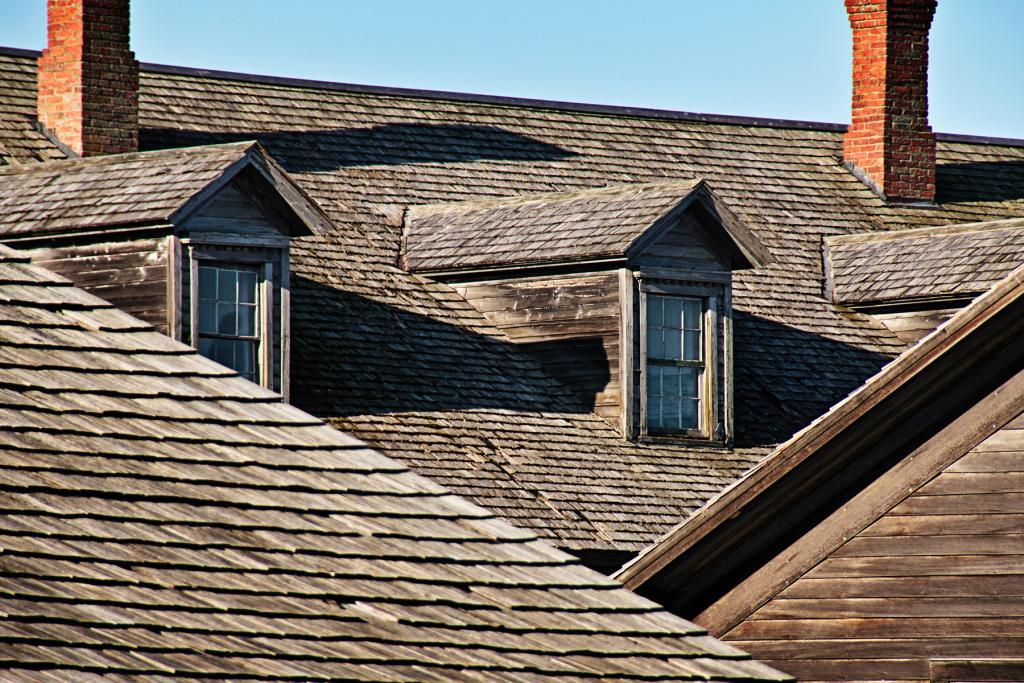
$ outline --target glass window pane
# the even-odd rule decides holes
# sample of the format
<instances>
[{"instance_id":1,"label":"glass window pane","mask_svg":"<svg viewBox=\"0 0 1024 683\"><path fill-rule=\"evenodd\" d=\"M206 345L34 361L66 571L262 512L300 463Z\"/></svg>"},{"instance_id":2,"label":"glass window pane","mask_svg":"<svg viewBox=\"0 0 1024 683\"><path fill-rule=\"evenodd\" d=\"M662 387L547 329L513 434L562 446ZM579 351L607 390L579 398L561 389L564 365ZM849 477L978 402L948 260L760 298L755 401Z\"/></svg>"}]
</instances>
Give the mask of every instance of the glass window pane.
<instances>
[{"instance_id":1,"label":"glass window pane","mask_svg":"<svg viewBox=\"0 0 1024 683\"><path fill-rule=\"evenodd\" d=\"M698 429L698 409L699 401L692 399L682 399L680 403L680 409L678 425L678 429Z\"/></svg>"},{"instance_id":2,"label":"glass window pane","mask_svg":"<svg viewBox=\"0 0 1024 683\"><path fill-rule=\"evenodd\" d=\"M224 302L232 302L237 300L237 288L236 283L237 271L221 268L217 269L218 285L217 300Z\"/></svg>"},{"instance_id":3,"label":"glass window pane","mask_svg":"<svg viewBox=\"0 0 1024 683\"><path fill-rule=\"evenodd\" d=\"M649 372L647 392L647 408L648 424L650 428L656 430L662 428L661 397L661 372L662 368L656 367L651 367Z\"/></svg>"},{"instance_id":4,"label":"glass window pane","mask_svg":"<svg viewBox=\"0 0 1024 683\"><path fill-rule=\"evenodd\" d=\"M214 345L213 352L213 360L218 363L227 367L231 367L234 362L233 344L231 340L219 339L212 340Z\"/></svg>"},{"instance_id":5,"label":"glass window pane","mask_svg":"<svg viewBox=\"0 0 1024 683\"><path fill-rule=\"evenodd\" d=\"M680 368L673 366L666 366L661 368L662 374L662 383L661 392L664 397L676 397L680 395Z\"/></svg>"},{"instance_id":6,"label":"glass window pane","mask_svg":"<svg viewBox=\"0 0 1024 683\"><path fill-rule=\"evenodd\" d=\"M217 269L212 267L200 266L199 271L199 299L215 300L217 295Z\"/></svg>"},{"instance_id":7,"label":"glass window pane","mask_svg":"<svg viewBox=\"0 0 1024 683\"><path fill-rule=\"evenodd\" d=\"M199 333L217 333L216 303L211 301L200 300L199 307Z\"/></svg>"},{"instance_id":8,"label":"glass window pane","mask_svg":"<svg viewBox=\"0 0 1024 683\"><path fill-rule=\"evenodd\" d=\"M663 332L664 336L664 347L663 354L655 357L666 359L677 360L682 359L682 345L681 330L675 327L666 327Z\"/></svg>"},{"instance_id":9,"label":"glass window pane","mask_svg":"<svg viewBox=\"0 0 1024 683\"><path fill-rule=\"evenodd\" d=\"M216 304L217 310L217 333L227 335L237 335L236 316L236 311L234 303L225 303L219 302Z\"/></svg>"},{"instance_id":10,"label":"glass window pane","mask_svg":"<svg viewBox=\"0 0 1024 683\"><path fill-rule=\"evenodd\" d=\"M256 300L256 295L257 277L255 271L238 271L238 302L243 303L255 304Z\"/></svg>"},{"instance_id":11,"label":"glass window pane","mask_svg":"<svg viewBox=\"0 0 1024 683\"><path fill-rule=\"evenodd\" d=\"M214 355L214 350L215 344L213 339L200 337L199 341L198 350L201 355L208 358L213 359Z\"/></svg>"},{"instance_id":12,"label":"glass window pane","mask_svg":"<svg viewBox=\"0 0 1024 683\"><path fill-rule=\"evenodd\" d=\"M682 300L675 297L665 297L665 328L682 329Z\"/></svg>"},{"instance_id":13,"label":"glass window pane","mask_svg":"<svg viewBox=\"0 0 1024 683\"><path fill-rule=\"evenodd\" d=\"M687 329L694 329L699 330L701 327L701 301L697 299L685 299L683 302L683 326Z\"/></svg>"},{"instance_id":14,"label":"glass window pane","mask_svg":"<svg viewBox=\"0 0 1024 683\"><path fill-rule=\"evenodd\" d=\"M684 344L682 356L684 360L698 361L702 359L702 351L701 334L699 330L687 330L683 332L684 338Z\"/></svg>"},{"instance_id":15,"label":"glass window pane","mask_svg":"<svg viewBox=\"0 0 1024 683\"><path fill-rule=\"evenodd\" d=\"M241 304L238 308L238 334L242 336L255 336L256 332L256 306Z\"/></svg>"},{"instance_id":16,"label":"glass window pane","mask_svg":"<svg viewBox=\"0 0 1024 683\"><path fill-rule=\"evenodd\" d=\"M680 368L680 396L691 398L699 398L698 385L699 377L701 373L698 368L689 367L685 368Z\"/></svg>"}]
</instances>

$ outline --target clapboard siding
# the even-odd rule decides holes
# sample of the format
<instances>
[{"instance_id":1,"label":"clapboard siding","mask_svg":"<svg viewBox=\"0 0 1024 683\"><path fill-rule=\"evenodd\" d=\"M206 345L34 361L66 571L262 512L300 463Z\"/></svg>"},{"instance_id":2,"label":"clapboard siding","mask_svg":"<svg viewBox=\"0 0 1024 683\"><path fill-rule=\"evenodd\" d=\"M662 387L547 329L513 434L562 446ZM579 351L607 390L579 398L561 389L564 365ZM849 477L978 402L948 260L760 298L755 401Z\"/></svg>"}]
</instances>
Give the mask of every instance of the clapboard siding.
<instances>
[{"instance_id":1,"label":"clapboard siding","mask_svg":"<svg viewBox=\"0 0 1024 683\"><path fill-rule=\"evenodd\" d=\"M929 680L929 658L1000 658L1024 656L1024 415L994 433L920 487L725 634L725 639L802 680Z\"/></svg>"},{"instance_id":2,"label":"clapboard siding","mask_svg":"<svg viewBox=\"0 0 1024 683\"><path fill-rule=\"evenodd\" d=\"M884 325L898 337L904 341L910 343L916 342L933 331L953 314L957 312L960 308L949 308L934 310L871 313L873 317Z\"/></svg>"},{"instance_id":3,"label":"clapboard siding","mask_svg":"<svg viewBox=\"0 0 1024 683\"><path fill-rule=\"evenodd\" d=\"M66 277L78 286L151 324L161 332L167 333L168 243L166 237L152 237L118 242L85 242L78 244L24 250L34 263Z\"/></svg>"},{"instance_id":4,"label":"clapboard siding","mask_svg":"<svg viewBox=\"0 0 1024 683\"><path fill-rule=\"evenodd\" d=\"M621 391L619 375L621 310L618 271L535 278L522 278L455 284L456 289L514 343L527 344L551 374L577 390L584 400L592 401L596 413L618 424L621 413Z\"/></svg>"}]
</instances>

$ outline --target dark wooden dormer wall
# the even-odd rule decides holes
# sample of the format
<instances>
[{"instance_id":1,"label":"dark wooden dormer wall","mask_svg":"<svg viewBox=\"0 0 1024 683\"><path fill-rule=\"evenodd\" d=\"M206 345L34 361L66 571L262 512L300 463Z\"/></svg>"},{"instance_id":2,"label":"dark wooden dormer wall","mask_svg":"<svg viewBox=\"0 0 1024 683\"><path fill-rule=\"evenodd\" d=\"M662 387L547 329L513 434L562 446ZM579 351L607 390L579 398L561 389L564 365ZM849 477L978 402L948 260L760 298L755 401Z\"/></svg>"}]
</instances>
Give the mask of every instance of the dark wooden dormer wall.
<instances>
[{"instance_id":1,"label":"dark wooden dormer wall","mask_svg":"<svg viewBox=\"0 0 1024 683\"><path fill-rule=\"evenodd\" d=\"M542 272L522 270L466 277L450 276L444 278L514 343L527 345L551 373L576 390L580 400L617 427L625 437L634 438L639 434L640 400L635 389L640 371L639 301L641 286L688 286L716 299L718 323L714 327L717 370L715 392L718 440L727 440L731 430L729 399L730 384L731 261L708 236L706 222L713 219L697 203L635 255L609 264L551 267Z\"/></svg>"},{"instance_id":2,"label":"dark wooden dormer wall","mask_svg":"<svg viewBox=\"0 0 1024 683\"><path fill-rule=\"evenodd\" d=\"M70 279L75 285L154 326L158 331L190 345L194 345L192 292L196 290L198 260L261 264L266 279L261 294L264 303L261 324L273 342L264 345L262 360L266 369L263 386L287 396L288 385L289 233L296 230L286 218L269 207L243 173L217 191L178 225L162 224L71 232L59 235L21 236L2 240L30 257L33 262Z\"/></svg>"},{"instance_id":3,"label":"dark wooden dormer wall","mask_svg":"<svg viewBox=\"0 0 1024 683\"><path fill-rule=\"evenodd\" d=\"M167 313L168 325L173 337L196 347L196 328L193 323L197 305L190 294L198 289L198 263L205 262L248 263L262 270L261 298L263 302L261 327L272 331L261 359L261 366L266 368L268 375L260 382L272 390L287 396L288 375L286 361L288 357L290 293L289 272L289 227L285 219L269 209L258 206L255 193L240 179L236 179L181 224L176 230L171 247L174 252Z\"/></svg>"}]
</instances>

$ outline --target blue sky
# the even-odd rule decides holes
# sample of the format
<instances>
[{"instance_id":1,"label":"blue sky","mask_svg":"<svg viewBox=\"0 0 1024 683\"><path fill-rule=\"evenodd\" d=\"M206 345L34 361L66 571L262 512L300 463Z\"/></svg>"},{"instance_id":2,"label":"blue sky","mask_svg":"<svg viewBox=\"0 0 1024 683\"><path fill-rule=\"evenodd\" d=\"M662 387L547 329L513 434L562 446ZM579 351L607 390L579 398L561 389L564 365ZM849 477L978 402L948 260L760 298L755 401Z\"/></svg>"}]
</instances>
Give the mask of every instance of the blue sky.
<instances>
[{"instance_id":1,"label":"blue sky","mask_svg":"<svg viewBox=\"0 0 1024 683\"><path fill-rule=\"evenodd\" d=\"M337 81L672 109L696 112L846 122L849 115L850 32L841 0L507 0L133 0L133 48L142 61ZM1024 0L940 0L932 32L931 121L938 131L1024 138ZM3 0L0 16L0 45L40 49L45 41L45 0Z\"/></svg>"}]
</instances>

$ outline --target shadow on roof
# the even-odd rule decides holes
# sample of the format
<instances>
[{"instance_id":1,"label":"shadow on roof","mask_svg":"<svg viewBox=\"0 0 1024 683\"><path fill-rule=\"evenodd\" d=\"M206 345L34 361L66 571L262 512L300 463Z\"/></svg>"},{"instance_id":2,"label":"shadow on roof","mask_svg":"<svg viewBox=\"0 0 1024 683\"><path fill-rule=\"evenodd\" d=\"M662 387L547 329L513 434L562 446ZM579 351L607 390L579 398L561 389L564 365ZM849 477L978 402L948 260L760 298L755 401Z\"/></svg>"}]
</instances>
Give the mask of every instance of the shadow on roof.
<instances>
[{"instance_id":1,"label":"shadow on roof","mask_svg":"<svg viewBox=\"0 0 1024 683\"><path fill-rule=\"evenodd\" d=\"M145 129L140 132L140 149L147 150L202 145L256 139L268 149L273 157L289 172L324 172L352 166L391 165L489 160L530 161L554 161L576 156L576 152L494 126L454 124L397 123L371 127L305 131L279 131L209 132L168 129Z\"/></svg>"},{"instance_id":2,"label":"shadow on roof","mask_svg":"<svg viewBox=\"0 0 1024 683\"><path fill-rule=\"evenodd\" d=\"M294 295L292 299L292 403L322 417L451 410L500 409L529 412L591 413L594 406L594 391L578 390L578 395L548 375L517 345L424 315L296 275L291 278Z\"/></svg>"},{"instance_id":3,"label":"shadow on roof","mask_svg":"<svg viewBox=\"0 0 1024 683\"><path fill-rule=\"evenodd\" d=\"M742 311L734 310L734 370L736 447L772 446L787 439L859 387L893 358Z\"/></svg>"},{"instance_id":4,"label":"shadow on roof","mask_svg":"<svg viewBox=\"0 0 1024 683\"><path fill-rule=\"evenodd\" d=\"M940 203L973 202L998 202L1024 199L1024 160L1018 161L1002 161L938 164L937 169L937 194L936 201Z\"/></svg>"},{"instance_id":5,"label":"shadow on roof","mask_svg":"<svg viewBox=\"0 0 1024 683\"><path fill-rule=\"evenodd\" d=\"M598 388L595 384L570 388L542 370L528 345L519 345L297 275L293 277L292 402L322 418L454 410L492 409L531 412L592 413ZM786 439L874 375L891 358L736 310L734 315L736 334L735 370L737 447L769 446ZM582 347L596 355L595 342L582 341Z\"/></svg>"}]
</instances>

